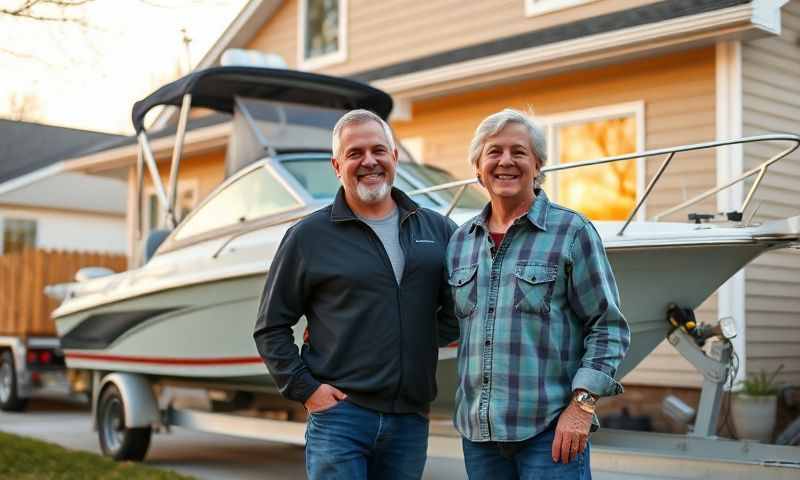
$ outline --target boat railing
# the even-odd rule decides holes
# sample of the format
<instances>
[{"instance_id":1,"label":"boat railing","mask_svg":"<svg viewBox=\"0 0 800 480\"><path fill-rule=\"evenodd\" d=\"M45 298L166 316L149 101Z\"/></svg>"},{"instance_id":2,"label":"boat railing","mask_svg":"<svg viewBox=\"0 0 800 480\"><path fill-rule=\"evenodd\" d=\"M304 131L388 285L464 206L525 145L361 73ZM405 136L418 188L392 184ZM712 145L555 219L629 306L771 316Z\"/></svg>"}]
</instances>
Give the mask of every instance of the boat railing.
<instances>
[{"instance_id":1,"label":"boat railing","mask_svg":"<svg viewBox=\"0 0 800 480\"><path fill-rule=\"evenodd\" d=\"M770 166L784 158L800 147L800 136L791 134L769 134L728 140L700 143L651 150L590 160L547 166L542 168L542 172L546 173L643 158L666 156L617 234L622 236L653 190L658 181L677 154L685 152L761 142L792 142L788 147L757 166L728 181L723 184L705 191L675 206L660 212L651 218L656 221L696 204L757 174L740 208L731 212L725 212L728 220L749 224L755 213L754 209L745 220L744 215ZM425 194L444 190L457 189L446 211L447 216L455 209L463 194L469 186L477 183L477 179L467 179L446 183L409 192L409 195Z\"/></svg>"}]
</instances>

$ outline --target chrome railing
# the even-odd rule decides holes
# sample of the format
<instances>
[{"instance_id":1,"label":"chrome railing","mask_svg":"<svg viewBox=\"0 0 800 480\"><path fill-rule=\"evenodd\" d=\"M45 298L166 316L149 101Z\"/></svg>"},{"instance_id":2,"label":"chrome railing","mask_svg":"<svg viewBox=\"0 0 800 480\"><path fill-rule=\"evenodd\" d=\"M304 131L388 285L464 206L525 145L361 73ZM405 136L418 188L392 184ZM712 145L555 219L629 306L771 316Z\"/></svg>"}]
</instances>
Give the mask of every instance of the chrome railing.
<instances>
[{"instance_id":1,"label":"chrome railing","mask_svg":"<svg viewBox=\"0 0 800 480\"><path fill-rule=\"evenodd\" d=\"M546 173L635 159L662 156L667 156L656 173L650 181L617 235L623 235L628 226L644 204L664 172L678 153L706 149L757 142L791 142L790 146L754 168L721 185L705 191L696 196L651 217L655 221L691 206L707 198L746 180L752 176L757 175L740 208L736 212L742 216L752 201L755 193L761 184L770 166L789 155L800 147L800 136L791 134L772 134L747 137L731 140L709 142L665 148L578 162L543 167L542 172ZM477 183L477 179L467 179L442 184L409 192L409 196L459 188L445 213L449 215L456 206L468 186ZM753 210L743 223L748 224L755 213Z\"/></svg>"}]
</instances>

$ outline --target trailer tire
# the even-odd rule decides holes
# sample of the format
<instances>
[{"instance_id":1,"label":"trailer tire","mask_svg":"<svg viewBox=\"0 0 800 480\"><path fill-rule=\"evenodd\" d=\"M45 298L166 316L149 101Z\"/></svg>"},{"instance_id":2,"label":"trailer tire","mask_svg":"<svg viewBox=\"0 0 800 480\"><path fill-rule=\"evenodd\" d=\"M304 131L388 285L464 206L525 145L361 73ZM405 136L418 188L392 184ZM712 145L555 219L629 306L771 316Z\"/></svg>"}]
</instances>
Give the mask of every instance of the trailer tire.
<instances>
[{"instance_id":1,"label":"trailer tire","mask_svg":"<svg viewBox=\"0 0 800 480\"><path fill-rule=\"evenodd\" d=\"M102 392L98 403L97 414L97 421L99 442L103 454L116 460L140 461L144 459L149 448L152 432L152 427L125 428L125 408L123 398L118 388L113 384L109 384Z\"/></svg>"},{"instance_id":2,"label":"trailer tire","mask_svg":"<svg viewBox=\"0 0 800 480\"><path fill-rule=\"evenodd\" d=\"M24 410L27 405L28 399L19 397L16 370L13 355L10 350L5 350L0 353L0 410L14 412L19 412Z\"/></svg>"}]
</instances>

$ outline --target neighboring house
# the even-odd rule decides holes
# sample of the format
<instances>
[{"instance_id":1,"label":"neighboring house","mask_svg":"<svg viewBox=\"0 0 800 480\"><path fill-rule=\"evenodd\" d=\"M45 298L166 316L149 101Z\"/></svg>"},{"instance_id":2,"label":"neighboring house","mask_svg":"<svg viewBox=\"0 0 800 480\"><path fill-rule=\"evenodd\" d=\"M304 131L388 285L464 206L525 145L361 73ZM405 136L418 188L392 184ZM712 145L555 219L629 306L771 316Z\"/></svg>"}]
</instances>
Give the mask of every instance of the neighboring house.
<instances>
[{"instance_id":1,"label":"neighboring house","mask_svg":"<svg viewBox=\"0 0 800 480\"><path fill-rule=\"evenodd\" d=\"M393 94L396 104L392 123L400 139L423 161L444 167L465 178L472 175L466 160L470 137L481 118L506 106L530 110L548 129L551 163L568 162L614 154L770 132L800 132L800 1L688 0L513 0L470 2L446 0L372 2L367 0L265 0L249 2L200 63L200 68L216 65L226 48L245 48L280 54L291 67L364 80ZM741 376L785 364L780 380L800 384L800 254L794 250L767 254L733 278L698 310L703 321L732 315L741 333L734 342L741 359ZM553 199L586 212L591 218L623 219L659 166L660 158L549 178L545 185ZM644 218L734 177L776 152L771 147L751 146L678 156L646 204ZM220 116L196 119L187 137L181 170L187 210L207 195L224 176L225 141L230 125ZM757 220L800 214L800 156L796 153L767 176L759 194ZM697 388L702 377L668 345L663 344L623 381L629 385ZM128 144L68 162L70 170L107 175L127 175L131 193L136 181L136 146ZM696 206L693 211L717 212L737 209L743 200L743 185ZM172 130L166 128L152 144L166 179ZM129 240L135 244L137 200L129 197ZM145 205L150 219L159 216L158 207ZM163 114L156 125L170 125L170 114Z\"/></svg>"},{"instance_id":2,"label":"neighboring house","mask_svg":"<svg viewBox=\"0 0 800 480\"><path fill-rule=\"evenodd\" d=\"M111 141L118 141L121 136L25 122L0 119L0 233L0 254L8 254L31 248L118 253L127 252L127 240L125 214L126 184L120 179L108 179L64 170L64 160L94 150Z\"/></svg>"}]
</instances>

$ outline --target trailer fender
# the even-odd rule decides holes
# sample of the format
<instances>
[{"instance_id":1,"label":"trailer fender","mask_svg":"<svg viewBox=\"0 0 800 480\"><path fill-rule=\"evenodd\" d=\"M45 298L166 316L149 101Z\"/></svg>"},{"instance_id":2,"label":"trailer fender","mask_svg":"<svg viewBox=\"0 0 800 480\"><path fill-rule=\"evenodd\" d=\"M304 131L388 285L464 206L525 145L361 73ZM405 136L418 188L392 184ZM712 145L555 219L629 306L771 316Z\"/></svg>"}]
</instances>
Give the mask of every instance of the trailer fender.
<instances>
[{"instance_id":1,"label":"trailer fender","mask_svg":"<svg viewBox=\"0 0 800 480\"><path fill-rule=\"evenodd\" d=\"M5 350L10 350L14 360L14 364L17 383L16 382L17 395L21 398L30 398L32 391L32 387L29 373L27 369L26 358L27 349L25 344L20 337L0 336L0 351Z\"/></svg>"},{"instance_id":2,"label":"trailer fender","mask_svg":"<svg viewBox=\"0 0 800 480\"><path fill-rule=\"evenodd\" d=\"M101 393L108 384L115 385L122 396L125 421L125 428L134 428L156 426L162 424L156 398L150 383L144 376L136 374L116 372L107 375L102 379L93 400L93 412L97 412L97 402ZM95 419L95 428L97 427Z\"/></svg>"}]
</instances>

